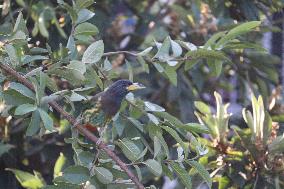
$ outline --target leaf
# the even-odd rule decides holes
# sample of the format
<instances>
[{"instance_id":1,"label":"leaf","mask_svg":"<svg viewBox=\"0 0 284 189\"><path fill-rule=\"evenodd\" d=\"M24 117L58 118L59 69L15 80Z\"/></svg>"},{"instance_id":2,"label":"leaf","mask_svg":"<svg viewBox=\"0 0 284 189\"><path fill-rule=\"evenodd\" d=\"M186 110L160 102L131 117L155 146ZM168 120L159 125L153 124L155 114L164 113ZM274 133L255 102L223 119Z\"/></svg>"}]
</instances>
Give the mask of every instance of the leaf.
<instances>
[{"instance_id":1,"label":"leaf","mask_svg":"<svg viewBox=\"0 0 284 189\"><path fill-rule=\"evenodd\" d=\"M19 105L28 103L32 104L34 103L34 99L29 98L25 96L24 96L18 92L14 90L6 90L2 92L2 97L7 105L19 106Z\"/></svg>"},{"instance_id":2,"label":"leaf","mask_svg":"<svg viewBox=\"0 0 284 189\"><path fill-rule=\"evenodd\" d=\"M92 17L96 14L87 9L81 9L78 13L78 17L76 21L76 24L79 24L84 22L92 18Z\"/></svg>"},{"instance_id":3,"label":"leaf","mask_svg":"<svg viewBox=\"0 0 284 189\"><path fill-rule=\"evenodd\" d=\"M46 129L50 131L54 130L53 129L53 121L51 117L47 114L47 112L40 108L36 109L38 110L42 121L45 128Z\"/></svg>"},{"instance_id":4,"label":"leaf","mask_svg":"<svg viewBox=\"0 0 284 189\"><path fill-rule=\"evenodd\" d=\"M240 35L247 33L251 31L255 28L259 26L261 23L261 21L250 21L252 22L247 22L239 25L230 30L230 31L217 42L216 46L218 47L225 44L226 43Z\"/></svg>"},{"instance_id":5,"label":"leaf","mask_svg":"<svg viewBox=\"0 0 284 189\"><path fill-rule=\"evenodd\" d=\"M203 165L195 161L185 160L185 162L195 169L197 170L197 171L206 182L208 185L210 189L212 186L212 180L208 172Z\"/></svg>"},{"instance_id":6,"label":"leaf","mask_svg":"<svg viewBox=\"0 0 284 189\"><path fill-rule=\"evenodd\" d=\"M71 166L65 169L62 178L63 176L63 179L73 184L80 184L87 181L89 178L89 172L88 168L82 166L76 165L72 166Z\"/></svg>"},{"instance_id":7,"label":"leaf","mask_svg":"<svg viewBox=\"0 0 284 189\"><path fill-rule=\"evenodd\" d=\"M77 60L71 60L69 65L67 65L68 68L77 70L82 74L84 74L86 71L86 67L85 63L82 62Z\"/></svg>"},{"instance_id":8,"label":"leaf","mask_svg":"<svg viewBox=\"0 0 284 189\"><path fill-rule=\"evenodd\" d=\"M28 113L31 112L35 111L37 108L35 105L29 104L23 104L19 106L18 106L15 111L15 115L23 115Z\"/></svg>"},{"instance_id":9,"label":"leaf","mask_svg":"<svg viewBox=\"0 0 284 189\"><path fill-rule=\"evenodd\" d=\"M8 151L14 147L13 145L9 144L5 144L1 142L0 143L0 157L4 154L8 152Z\"/></svg>"},{"instance_id":10,"label":"leaf","mask_svg":"<svg viewBox=\"0 0 284 189\"><path fill-rule=\"evenodd\" d=\"M218 189L227 189L230 183L230 179L226 176L222 176L224 177L220 177L218 180Z\"/></svg>"},{"instance_id":11,"label":"leaf","mask_svg":"<svg viewBox=\"0 0 284 189\"><path fill-rule=\"evenodd\" d=\"M33 112L32 115L31 120L25 134L27 136L32 136L34 135L39 131L40 127L40 115L38 111L37 110Z\"/></svg>"},{"instance_id":12,"label":"leaf","mask_svg":"<svg viewBox=\"0 0 284 189\"><path fill-rule=\"evenodd\" d=\"M163 130L159 127L153 124L149 124L148 127L148 132L150 136L152 139L153 141L154 139L152 138L156 137L157 137L160 143L163 147L164 150L167 157L168 158L170 158L169 151L169 149L165 140L164 139L162 133L163 135Z\"/></svg>"},{"instance_id":13,"label":"leaf","mask_svg":"<svg viewBox=\"0 0 284 189\"><path fill-rule=\"evenodd\" d=\"M7 53L9 57L10 61L10 63L14 68L19 65L19 58L18 58L16 50L14 46L10 44L6 44L5 46L5 50Z\"/></svg>"},{"instance_id":14,"label":"leaf","mask_svg":"<svg viewBox=\"0 0 284 189\"><path fill-rule=\"evenodd\" d=\"M51 70L47 73L52 74L54 74L67 80L73 85L78 85L82 84L85 79L84 75L78 70L76 69L65 67L59 67L52 70Z\"/></svg>"},{"instance_id":15,"label":"leaf","mask_svg":"<svg viewBox=\"0 0 284 189\"><path fill-rule=\"evenodd\" d=\"M149 74L149 66L148 65L145 61L141 56L137 56L137 60L140 64L142 66L143 70L144 71Z\"/></svg>"},{"instance_id":16,"label":"leaf","mask_svg":"<svg viewBox=\"0 0 284 189\"><path fill-rule=\"evenodd\" d=\"M113 180L113 176L111 172L107 169L103 167L94 167L94 171L96 176L100 182L104 184L108 184L112 182Z\"/></svg>"},{"instance_id":17,"label":"leaf","mask_svg":"<svg viewBox=\"0 0 284 189\"><path fill-rule=\"evenodd\" d=\"M183 184L184 184L187 189L191 189L192 187L191 177L190 177L188 173L184 168L179 165L180 164L175 162L171 162L169 163L171 167L177 175Z\"/></svg>"},{"instance_id":18,"label":"leaf","mask_svg":"<svg viewBox=\"0 0 284 189\"><path fill-rule=\"evenodd\" d=\"M139 156L141 153L141 152L137 145L135 144L130 140L126 138L121 139L123 140L119 140L118 146L120 147L123 152L123 153L129 160L134 161L138 160Z\"/></svg>"},{"instance_id":19,"label":"leaf","mask_svg":"<svg viewBox=\"0 0 284 189\"><path fill-rule=\"evenodd\" d=\"M99 32L98 28L94 25L90 23L86 23L88 22L80 24L77 26L76 27L74 33L76 39L76 36L83 35L88 35L93 36L98 34Z\"/></svg>"},{"instance_id":20,"label":"leaf","mask_svg":"<svg viewBox=\"0 0 284 189\"><path fill-rule=\"evenodd\" d=\"M161 150L161 143L160 143L158 138L156 137L158 136L154 136L154 157L155 159L160 152Z\"/></svg>"},{"instance_id":21,"label":"leaf","mask_svg":"<svg viewBox=\"0 0 284 189\"><path fill-rule=\"evenodd\" d=\"M200 49L193 51L189 51L186 55L186 56L191 58L192 60L203 59L201 58L209 59L213 59L222 60L228 62L232 64L232 61L221 51L213 50Z\"/></svg>"},{"instance_id":22,"label":"leaf","mask_svg":"<svg viewBox=\"0 0 284 189\"><path fill-rule=\"evenodd\" d=\"M135 168L137 175L137 176L140 182L142 179L142 175L141 170L138 165L133 165L134 169Z\"/></svg>"},{"instance_id":23,"label":"leaf","mask_svg":"<svg viewBox=\"0 0 284 189\"><path fill-rule=\"evenodd\" d=\"M213 76L215 77L219 77L222 72L222 70L223 62L220 60L212 59L214 60L210 59L207 59L207 63L210 69Z\"/></svg>"},{"instance_id":24,"label":"leaf","mask_svg":"<svg viewBox=\"0 0 284 189\"><path fill-rule=\"evenodd\" d=\"M44 13L45 13L44 11L40 13L38 20L38 24L39 30L41 35L47 38L49 37L49 34L45 24L45 17Z\"/></svg>"},{"instance_id":25,"label":"leaf","mask_svg":"<svg viewBox=\"0 0 284 189\"><path fill-rule=\"evenodd\" d=\"M9 89L12 89L20 93L25 96L30 98L33 99L35 98L35 95L30 89L23 85L19 83L11 82L9 86Z\"/></svg>"},{"instance_id":26,"label":"leaf","mask_svg":"<svg viewBox=\"0 0 284 189\"><path fill-rule=\"evenodd\" d=\"M13 32L20 31L24 32L27 36L29 34L28 30L26 26L25 19L24 21L22 12L19 12L18 16L16 20L16 22L13 29Z\"/></svg>"},{"instance_id":27,"label":"leaf","mask_svg":"<svg viewBox=\"0 0 284 189\"><path fill-rule=\"evenodd\" d=\"M161 73L164 72L164 68L158 63L153 62L155 63L153 63L154 67L158 70L157 71Z\"/></svg>"},{"instance_id":28,"label":"leaf","mask_svg":"<svg viewBox=\"0 0 284 189\"><path fill-rule=\"evenodd\" d=\"M163 112L166 110L164 108L156 104L152 103L148 101L144 101L145 106L145 110L147 111L158 112Z\"/></svg>"},{"instance_id":29,"label":"leaf","mask_svg":"<svg viewBox=\"0 0 284 189\"><path fill-rule=\"evenodd\" d=\"M152 122L156 125L159 125L159 119L154 115L150 113L147 113L147 115L151 122Z\"/></svg>"},{"instance_id":30,"label":"leaf","mask_svg":"<svg viewBox=\"0 0 284 189\"><path fill-rule=\"evenodd\" d=\"M34 189L38 189L43 187L45 183L36 175L34 175L30 174L30 173L15 169L6 168L7 171L10 171L14 173L17 179L24 188Z\"/></svg>"},{"instance_id":31,"label":"leaf","mask_svg":"<svg viewBox=\"0 0 284 189\"><path fill-rule=\"evenodd\" d=\"M177 132L173 129L172 128L167 126L163 126L162 128L168 132L181 146L183 148L185 156L186 159L188 155L188 146L186 145L185 144Z\"/></svg>"},{"instance_id":32,"label":"leaf","mask_svg":"<svg viewBox=\"0 0 284 189\"><path fill-rule=\"evenodd\" d=\"M64 166L66 163L67 159L62 152L61 152L55 163L54 168L54 174L53 172L54 178L58 176L60 176Z\"/></svg>"},{"instance_id":33,"label":"leaf","mask_svg":"<svg viewBox=\"0 0 284 189\"><path fill-rule=\"evenodd\" d=\"M32 56L30 55L26 55L22 57L22 65L35 61L40 60L47 60L48 58L48 57L40 55L36 55Z\"/></svg>"},{"instance_id":34,"label":"leaf","mask_svg":"<svg viewBox=\"0 0 284 189\"><path fill-rule=\"evenodd\" d=\"M104 70L106 71L110 71L112 69L112 65L110 61L109 61L107 57L104 61Z\"/></svg>"},{"instance_id":35,"label":"leaf","mask_svg":"<svg viewBox=\"0 0 284 189\"><path fill-rule=\"evenodd\" d=\"M194 104L198 111L199 111L204 114L211 114L211 111L209 106L203 102L201 101L195 101Z\"/></svg>"},{"instance_id":36,"label":"leaf","mask_svg":"<svg viewBox=\"0 0 284 189\"><path fill-rule=\"evenodd\" d=\"M171 46L171 47L173 54L172 56L175 57L179 57L182 53L182 49L180 45L176 42L174 40L170 40Z\"/></svg>"},{"instance_id":37,"label":"leaf","mask_svg":"<svg viewBox=\"0 0 284 189\"><path fill-rule=\"evenodd\" d=\"M83 55L82 60L83 63L90 63L92 64L98 62L101 58L104 52L104 44L102 40L98 40L100 41L97 41L91 44L86 50Z\"/></svg>"},{"instance_id":38,"label":"leaf","mask_svg":"<svg viewBox=\"0 0 284 189\"><path fill-rule=\"evenodd\" d=\"M138 53L137 56L141 56L141 57L146 55L150 53L153 48L154 47L149 47L144 50Z\"/></svg>"},{"instance_id":39,"label":"leaf","mask_svg":"<svg viewBox=\"0 0 284 189\"><path fill-rule=\"evenodd\" d=\"M92 166L92 162L94 159L94 154L88 151L83 151L81 152L80 152L78 156L78 160L80 161L80 164L88 168L90 168Z\"/></svg>"},{"instance_id":40,"label":"leaf","mask_svg":"<svg viewBox=\"0 0 284 189\"><path fill-rule=\"evenodd\" d=\"M78 94L79 93L72 92L72 94L69 99L71 100L69 101L75 102L84 100L88 100L83 96Z\"/></svg>"},{"instance_id":41,"label":"leaf","mask_svg":"<svg viewBox=\"0 0 284 189\"><path fill-rule=\"evenodd\" d=\"M162 172L162 165L161 167L160 163L153 159L149 159L144 162L144 163L155 176L161 176Z\"/></svg>"},{"instance_id":42,"label":"leaf","mask_svg":"<svg viewBox=\"0 0 284 189\"><path fill-rule=\"evenodd\" d=\"M169 79L171 83L175 86L177 86L177 74L175 68L174 68L170 66L166 66L165 73Z\"/></svg>"},{"instance_id":43,"label":"leaf","mask_svg":"<svg viewBox=\"0 0 284 189\"><path fill-rule=\"evenodd\" d=\"M164 62L168 60L170 58L169 53L171 43L170 42L170 37L167 37L164 41L162 45L161 46L161 47L156 46L158 47L158 51L154 57L152 58L157 58L160 60L158 61Z\"/></svg>"},{"instance_id":44,"label":"leaf","mask_svg":"<svg viewBox=\"0 0 284 189\"><path fill-rule=\"evenodd\" d=\"M211 36L209 40L205 43L204 48L205 49L209 49L209 46L211 49L215 49L215 45L216 41L217 41L222 37L224 36L226 32L224 31L216 33L215 34Z\"/></svg>"}]
</instances>

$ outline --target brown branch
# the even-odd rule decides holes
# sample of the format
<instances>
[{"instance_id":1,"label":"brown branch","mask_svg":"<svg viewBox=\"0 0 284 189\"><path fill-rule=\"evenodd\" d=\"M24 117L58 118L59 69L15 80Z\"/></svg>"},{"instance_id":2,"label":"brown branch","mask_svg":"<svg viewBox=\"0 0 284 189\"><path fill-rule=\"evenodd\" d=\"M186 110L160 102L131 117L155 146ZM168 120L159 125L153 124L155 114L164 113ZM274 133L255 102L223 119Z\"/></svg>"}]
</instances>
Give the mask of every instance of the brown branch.
<instances>
[{"instance_id":1,"label":"brown branch","mask_svg":"<svg viewBox=\"0 0 284 189\"><path fill-rule=\"evenodd\" d=\"M49 104L53 109L57 111L74 126L74 128L78 129L82 134L90 140L95 143L97 143L98 139L98 138L86 129L80 124L76 123L76 119L71 115L65 111L62 107L55 102L50 102ZM119 165L121 169L125 171L131 180L134 182L138 189L144 189L144 188L143 184L139 182L138 178L129 170L126 164L122 161L120 159L112 150L107 147L107 145L102 142L97 147L107 153L110 158ZM12 76L14 77L21 83L30 89L34 91L34 88L32 84L25 78L13 69L6 65L2 63L0 63L0 68L8 73Z\"/></svg>"}]
</instances>

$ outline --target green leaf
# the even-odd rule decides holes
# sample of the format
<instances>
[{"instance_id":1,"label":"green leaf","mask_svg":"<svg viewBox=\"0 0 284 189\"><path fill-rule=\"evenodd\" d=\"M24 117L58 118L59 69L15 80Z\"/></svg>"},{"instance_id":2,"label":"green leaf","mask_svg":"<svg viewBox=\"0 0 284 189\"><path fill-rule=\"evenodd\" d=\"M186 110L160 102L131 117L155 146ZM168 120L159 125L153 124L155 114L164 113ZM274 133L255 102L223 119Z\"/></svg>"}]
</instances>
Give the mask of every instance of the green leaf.
<instances>
[{"instance_id":1,"label":"green leaf","mask_svg":"<svg viewBox=\"0 0 284 189\"><path fill-rule=\"evenodd\" d=\"M9 86L9 89L12 89L20 93L25 96L30 98L33 99L35 98L35 95L30 89L23 85L19 83L11 82Z\"/></svg>"},{"instance_id":2,"label":"green leaf","mask_svg":"<svg viewBox=\"0 0 284 189\"><path fill-rule=\"evenodd\" d=\"M191 177L190 177L188 173L185 169L186 168L184 168L179 165L180 164L175 162L171 162L169 163L171 167L177 175L181 181L185 186L187 189L191 189L192 187Z\"/></svg>"},{"instance_id":3,"label":"green leaf","mask_svg":"<svg viewBox=\"0 0 284 189\"><path fill-rule=\"evenodd\" d=\"M88 168L82 166L76 165L72 166L71 166L65 169L63 175L63 179L73 184L80 184L87 181L89 178L89 172Z\"/></svg>"},{"instance_id":4,"label":"green leaf","mask_svg":"<svg viewBox=\"0 0 284 189\"><path fill-rule=\"evenodd\" d=\"M13 29L13 32L19 31L23 31L27 36L29 34L28 30L26 26L25 19L24 21L22 12L19 12L18 16L16 20L16 22Z\"/></svg>"},{"instance_id":5,"label":"green leaf","mask_svg":"<svg viewBox=\"0 0 284 189\"><path fill-rule=\"evenodd\" d=\"M22 57L22 65L35 61L40 60L47 60L48 58L48 57L40 55L36 55L32 56L30 55L26 55Z\"/></svg>"},{"instance_id":6,"label":"green leaf","mask_svg":"<svg viewBox=\"0 0 284 189\"><path fill-rule=\"evenodd\" d=\"M137 175L137 176L140 182L142 179L142 175L141 170L138 165L133 165L134 169L135 168Z\"/></svg>"},{"instance_id":7,"label":"green leaf","mask_svg":"<svg viewBox=\"0 0 284 189\"><path fill-rule=\"evenodd\" d=\"M185 162L195 169L197 170L197 171L206 182L208 185L210 189L212 186L212 180L208 172L203 165L195 161L185 160Z\"/></svg>"},{"instance_id":8,"label":"green leaf","mask_svg":"<svg viewBox=\"0 0 284 189\"><path fill-rule=\"evenodd\" d=\"M153 48L154 47L149 47L144 50L138 53L137 55L142 57L143 56L144 56L150 53Z\"/></svg>"},{"instance_id":9,"label":"green leaf","mask_svg":"<svg viewBox=\"0 0 284 189\"><path fill-rule=\"evenodd\" d=\"M207 63L211 71L211 74L215 77L219 77L222 72L222 68L223 64L222 60L211 59L207 59Z\"/></svg>"},{"instance_id":10,"label":"green leaf","mask_svg":"<svg viewBox=\"0 0 284 189\"><path fill-rule=\"evenodd\" d=\"M152 103L148 101L144 101L145 106L145 110L147 111L158 112L163 112L166 110L164 108L156 104Z\"/></svg>"},{"instance_id":11,"label":"green leaf","mask_svg":"<svg viewBox=\"0 0 284 189\"><path fill-rule=\"evenodd\" d=\"M24 188L33 189L37 189L42 188L45 184L37 175L33 175L27 172L22 171L20 170L7 168L6 170L10 171L14 173L17 179Z\"/></svg>"},{"instance_id":12,"label":"green leaf","mask_svg":"<svg viewBox=\"0 0 284 189\"><path fill-rule=\"evenodd\" d=\"M158 139L160 143L163 147L164 150L167 157L168 158L170 158L169 153L169 149L165 140L164 139L162 133L163 135L163 130L159 127L153 124L149 124L148 127L149 132L148 130L148 132L150 136L152 139L153 141L154 139L155 135Z\"/></svg>"},{"instance_id":13,"label":"green leaf","mask_svg":"<svg viewBox=\"0 0 284 189\"><path fill-rule=\"evenodd\" d=\"M84 75L79 70L67 67L60 67L58 68L53 69L55 70L50 70L49 72L50 74L54 74L67 80L73 85L78 85L82 84L85 79Z\"/></svg>"},{"instance_id":14,"label":"green leaf","mask_svg":"<svg viewBox=\"0 0 284 189\"><path fill-rule=\"evenodd\" d=\"M101 58L104 52L104 44L102 40L98 40L100 41L97 41L91 44L86 50L83 55L82 60L83 63L90 63L92 64L98 62Z\"/></svg>"},{"instance_id":15,"label":"green leaf","mask_svg":"<svg viewBox=\"0 0 284 189\"><path fill-rule=\"evenodd\" d=\"M233 62L221 51L213 50L199 49L194 51L189 51L186 55L186 56L191 58L192 60L203 59L201 58L210 59L214 59L221 60L231 63Z\"/></svg>"},{"instance_id":16,"label":"green leaf","mask_svg":"<svg viewBox=\"0 0 284 189\"><path fill-rule=\"evenodd\" d=\"M203 102L201 101L195 101L194 104L198 111L199 111L204 114L211 114L211 111L209 106Z\"/></svg>"},{"instance_id":17,"label":"green leaf","mask_svg":"<svg viewBox=\"0 0 284 189\"><path fill-rule=\"evenodd\" d=\"M227 189L230 183L230 181L228 177L226 176L222 176L224 177L220 177L218 180L218 189Z\"/></svg>"},{"instance_id":18,"label":"green leaf","mask_svg":"<svg viewBox=\"0 0 284 189\"><path fill-rule=\"evenodd\" d=\"M19 106L18 106L15 111L15 115L23 115L28 113L31 112L35 111L37 108L35 105L29 104L23 104Z\"/></svg>"},{"instance_id":19,"label":"green leaf","mask_svg":"<svg viewBox=\"0 0 284 189\"><path fill-rule=\"evenodd\" d=\"M39 30L41 35L47 38L49 37L49 33L46 27L45 22L45 11L44 11L40 13L38 20L38 24Z\"/></svg>"},{"instance_id":20,"label":"green leaf","mask_svg":"<svg viewBox=\"0 0 284 189\"><path fill-rule=\"evenodd\" d=\"M180 45L176 42L174 40L170 40L172 52L173 52L172 56L175 57L179 57L182 53L182 49Z\"/></svg>"},{"instance_id":21,"label":"green leaf","mask_svg":"<svg viewBox=\"0 0 284 189\"><path fill-rule=\"evenodd\" d=\"M215 34L211 36L209 40L205 43L204 48L205 49L209 49L207 48L211 47L211 49L215 49L215 45L216 41L217 41L222 37L224 36L226 32L224 31L216 33Z\"/></svg>"},{"instance_id":22,"label":"green leaf","mask_svg":"<svg viewBox=\"0 0 284 189\"><path fill-rule=\"evenodd\" d=\"M83 23L81 24L80 24L76 27L74 32L75 38L80 35L88 35L93 36L98 34L99 32L98 28L94 25L90 23Z\"/></svg>"},{"instance_id":23,"label":"green leaf","mask_svg":"<svg viewBox=\"0 0 284 189\"><path fill-rule=\"evenodd\" d=\"M42 121L45 128L46 129L50 131L54 130L53 129L53 121L51 117L49 116L47 112L40 108L36 109L38 110Z\"/></svg>"},{"instance_id":24,"label":"green leaf","mask_svg":"<svg viewBox=\"0 0 284 189\"><path fill-rule=\"evenodd\" d=\"M121 139L123 140L119 140L118 146L120 147L123 152L123 153L128 159L132 161L136 161L139 157L139 156L141 153L141 152L138 146L135 144L130 140L126 138Z\"/></svg>"},{"instance_id":25,"label":"green leaf","mask_svg":"<svg viewBox=\"0 0 284 189\"><path fill-rule=\"evenodd\" d=\"M155 159L160 152L161 150L162 145L161 147L161 143L160 143L158 138L156 137L158 136L154 136L154 157Z\"/></svg>"},{"instance_id":26,"label":"green leaf","mask_svg":"<svg viewBox=\"0 0 284 189\"><path fill-rule=\"evenodd\" d=\"M150 121L156 125L159 125L159 119L154 115L150 113L147 113L147 115Z\"/></svg>"},{"instance_id":27,"label":"green leaf","mask_svg":"<svg viewBox=\"0 0 284 189\"><path fill-rule=\"evenodd\" d=\"M86 71L86 67L85 63L82 62L77 60L71 60L69 65L67 65L68 68L77 70L82 74L84 74Z\"/></svg>"},{"instance_id":28,"label":"green leaf","mask_svg":"<svg viewBox=\"0 0 284 189\"><path fill-rule=\"evenodd\" d=\"M76 24L79 24L84 22L92 18L92 17L96 14L87 9L81 9L78 13L78 17L76 21Z\"/></svg>"},{"instance_id":29,"label":"green leaf","mask_svg":"<svg viewBox=\"0 0 284 189\"><path fill-rule=\"evenodd\" d=\"M171 83L175 86L177 86L177 74L175 68L167 65L165 69L165 73L169 79Z\"/></svg>"},{"instance_id":30,"label":"green leaf","mask_svg":"<svg viewBox=\"0 0 284 189\"><path fill-rule=\"evenodd\" d=\"M140 64L142 66L143 70L144 71L149 74L149 67L147 63L145 61L140 55L139 57L138 55L137 60Z\"/></svg>"},{"instance_id":31,"label":"green leaf","mask_svg":"<svg viewBox=\"0 0 284 189\"><path fill-rule=\"evenodd\" d=\"M169 53L171 43L170 42L170 37L167 37L164 41L162 45L160 47L156 46L158 47L158 52L156 54L153 58L157 58L160 60L158 61L164 62L168 60L170 58Z\"/></svg>"},{"instance_id":32,"label":"green leaf","mask_svg":"<svg viewBox=\"0 0 284 189\"><path fill-rule=\"evenodd\" d=\"M94 167L94 171L96 176L100 182L104 184L108 184L112 182L113 180L113 176L111 172L107 169L103 167Z\"/></svg>"},{"instance_id":33,"label":"green leaf","mask_svg":"<svg viewBox=\"0 0 284 189\"><path fill-rule=\"evenodd\" d=\"M154 67L158 70L157 71L161 73L164 72L164 68L158 63L153 62L155 63L153 63Z\"/></svg>"},{"instance_id":34,"label":"green leaf","mask_svg":"<svg viewBox=\"0 0 284 189\"><path fill-rule=\"evenodd\" d=\"M238 36L247 33L251 31L257 27L261 24L261 21L250 21L252 22L247 22L239 25L232 29L224 36L217 42L216 46L218 47L227 43L231 40L236 38Z\"/></svg>"},{"instance_id":35,"label":"green leaf","mask_svg":"<svg viewBox=\"0 0 284 189\"><path fill-rule=\"evenodd\" d=\"M1 142L0 143L0 157L4 154L8 152L8 151L14 147L14 146L9 144L5 144Z\"/></svg>"},{"instance_id":36,"label":"green leaf","mask_svg":"<svg viewBox=\"0 0 284 189\"><path fill-rule=\"evenodd\" d=\"M64 166L66 163L67 159L64 155L63 153L60 153L59 157L58 157L54 166L54 178L58 176L60 176Z\"/></svg>"},{"instance_id":37,"label":"green leaf","mask_svg":"<svg viewBox=\"0 0 284 189\"><path fill-rule=\"evenodd\" d=\"M91 165L92 167L92 162L94 159L94 154L90 152L86 151L81 151L83 152L79 153L78 158L79 161L81 165L82 165L89 168Z\"/></svg>"},{"instance_id":38,"label":"green leaf","mask_svg":"<svg viewBox=\"0 0 284 189\"><path fill-rule=\"evenodd\" d=\"M144 162L144 163L155 176L161 176L162 172L162 167L160 163L153 159L149 159Z\"/></svg>"},{"instance_id":39,"label":"green leaf","mask_svg":"<svg viewBox=\"0 0 284 189\"><path fill-rule=\"evenodd\" d=\"M185 144L179 135L175 130L170 127L166 126L161 127L168 132L181 146L183 148L185 156L185 158L187 158L188 152L188 146L186 145Z\"/></svg>"},{"instance_id":40,"label":"green leaf","mask_svg":"<svg viewBox=\"0 0 284 189\"><path fill-rule=\"evenodd\" d=\"M5 50L7 53L9 57L10 61L10 63L14 68L19 65L19 58L18 58L16 50L14 46L10 44L6 44L5 46Z\"/></svg>"},{"instance_id":41,"label":"green leaf","mask_svg":"<svg viewBox=\"0 0 284 189\"><path fill-rule=\"evenodd\" d=\"M32 136L38 132L40 128L40 115L38 111L37 110L33 112L32 115L30 123L26 131L26 136Z\"/></svg>"}]
</instances>

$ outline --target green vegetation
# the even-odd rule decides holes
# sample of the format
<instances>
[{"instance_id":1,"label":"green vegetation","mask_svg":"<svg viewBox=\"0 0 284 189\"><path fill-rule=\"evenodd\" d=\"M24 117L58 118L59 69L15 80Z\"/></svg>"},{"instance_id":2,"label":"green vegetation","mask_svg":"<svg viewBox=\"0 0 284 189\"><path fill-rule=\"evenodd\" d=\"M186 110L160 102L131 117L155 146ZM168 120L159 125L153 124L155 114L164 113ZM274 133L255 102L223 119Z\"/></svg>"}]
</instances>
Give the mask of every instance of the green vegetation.
<instances>
[{"instance_id":1,"label":"green vegetation","mask_svg":"<svg viewBox=\"0 0 284 189\"><path fill-rule=\"evenodd\" d=\"M260 43L264 32L283 32L277 25L279 20L271 20L271 15L282 10L284 6L283 1L241 1L237 4L234 0L214 1L140 1L128 0L110 1L78 0L70 1L4 0L1 7L0 36L0 188L55 189L72 188L76 189L149 188L162 188L166 176L171 180L177 179L175 188L196 188L202 184L218 189L233 188L284 188L284 142L282 125L283 115L280 82L279 57L269 53ZM147 88L138 92L129 93L123 101L119 111L112 119L103 135L103 143L98 143L99 136L96 130L100 130L103 124L92 130L82 125L81 115L92 96L107 89L113 82L122 78L145 84Z\"/></svg>"}]
</instances>

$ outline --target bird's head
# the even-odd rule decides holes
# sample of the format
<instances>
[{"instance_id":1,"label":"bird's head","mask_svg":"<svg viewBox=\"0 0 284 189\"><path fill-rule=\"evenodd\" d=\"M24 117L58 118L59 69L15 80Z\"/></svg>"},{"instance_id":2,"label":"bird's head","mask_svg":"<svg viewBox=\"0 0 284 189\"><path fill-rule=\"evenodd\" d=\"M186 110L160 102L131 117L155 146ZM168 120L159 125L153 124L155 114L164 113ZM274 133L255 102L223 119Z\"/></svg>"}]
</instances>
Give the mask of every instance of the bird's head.
<instances>
[{"instance_id":1,"label":"bird's head","mask_svg":"<svg viewBox=\"0 0 284 189\"><path fill-rule=\"evenodd\" d=\"M110 93L118 97L124 98L122 97L124 97L130 92L145 88L145 86L141 84L137 83L134 83L129 80L123 79L115 82L107 89L106 93Z\"/></svg>"}]
</instances>

